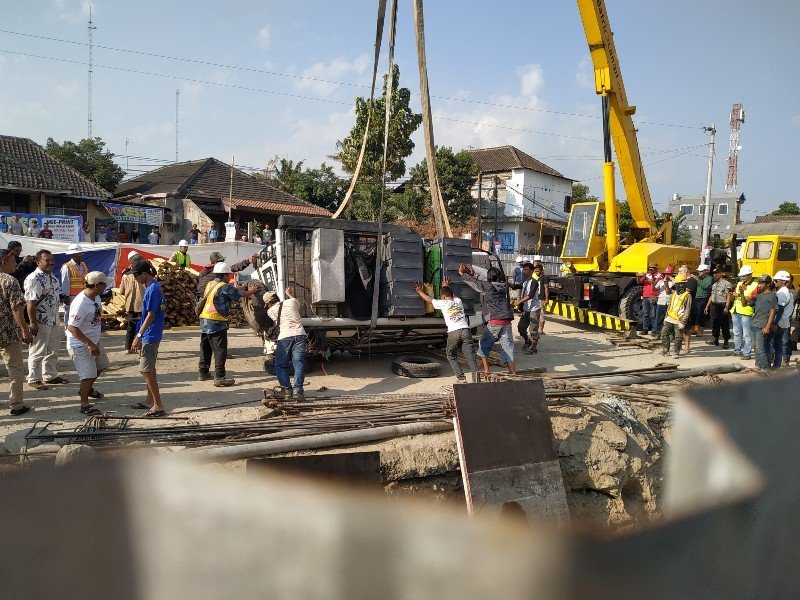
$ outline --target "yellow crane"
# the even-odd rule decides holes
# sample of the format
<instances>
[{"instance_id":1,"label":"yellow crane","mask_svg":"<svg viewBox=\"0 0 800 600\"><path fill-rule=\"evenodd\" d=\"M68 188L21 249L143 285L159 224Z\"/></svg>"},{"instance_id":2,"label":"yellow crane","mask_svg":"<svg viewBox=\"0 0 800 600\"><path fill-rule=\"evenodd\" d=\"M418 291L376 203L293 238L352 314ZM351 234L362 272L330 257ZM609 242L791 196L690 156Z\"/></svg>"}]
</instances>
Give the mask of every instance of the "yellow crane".
<instances>
[{"instance_id":1,"label":"yellow crane","mask_svg":"<svg viewBox=\"0 0 800 600\"><path fill-rule=\"evenodd\" d=\"M646 272L648 264L655 263L662 269L670 264L696 266L699 259L699 249L672 245L672 223L668 216L660 227L657 222L643 168L632 117L636 110L628 101L606 7L604 0L576 0L580 13L593 64L595 88L602 101L604 152L603 175L604 202L575 203L571 207L561 260L571 265L572 275L554 279L551 285L554 296L578 306L616 314L628 319L637 319L641 304L641 289L636 282L636 274ZM621 237L619 229L619 205L616 200L615 185L615 165L612 159L612 141L632 218L631 230Z\"/></svg>"}]
</instances>

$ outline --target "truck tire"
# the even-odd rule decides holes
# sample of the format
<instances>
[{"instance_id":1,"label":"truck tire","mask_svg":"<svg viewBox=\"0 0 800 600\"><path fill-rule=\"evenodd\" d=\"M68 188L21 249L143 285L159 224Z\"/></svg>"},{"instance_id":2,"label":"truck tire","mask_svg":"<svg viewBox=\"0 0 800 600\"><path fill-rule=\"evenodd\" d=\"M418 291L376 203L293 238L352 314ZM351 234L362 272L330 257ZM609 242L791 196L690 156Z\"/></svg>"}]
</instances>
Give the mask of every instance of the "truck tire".
<instances>
[{"instance_id":1,"label":"truck tire","mask_svg":"<svg viewBox=\"0 0 800 600\"><path fill-rule=\"evenodd\" d=\"M395 358L392 362L391 366L392 372L398 375L414 378L427 378L438 377L440 373L441 364L434 360L424 356L415 355L413 356L406 356Z\"/></svg>"},{"instance_id":2,"label":"truck tire","mask_svg":"<svg viewBox=\"0 0 800 600\"><path fill-rule=\"evenodd\" d=\"M642 294L643 286L636 285L627 290L620 300L619 305L619 310L618 314L622 318L637 322L641 321L642 309Z\"/></svg>"}]
</instances>

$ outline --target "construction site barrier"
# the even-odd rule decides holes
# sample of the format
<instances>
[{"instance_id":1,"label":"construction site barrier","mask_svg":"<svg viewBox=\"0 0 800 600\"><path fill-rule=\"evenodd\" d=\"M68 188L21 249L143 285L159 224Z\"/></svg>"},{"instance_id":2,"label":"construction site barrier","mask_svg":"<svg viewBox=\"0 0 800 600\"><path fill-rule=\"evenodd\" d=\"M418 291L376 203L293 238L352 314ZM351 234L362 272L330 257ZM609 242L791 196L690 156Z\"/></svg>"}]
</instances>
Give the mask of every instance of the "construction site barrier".
<instances>
[{"instance_id":1,"label":"construction site barrier","mask_svg":"<svg viewBox=\"0 0 800 600\"><path fill-rule=\"evenodd\" d=\"M586 325L608 330L619 331L629 331L636 328L636 322L626 319L589 309L579 308L570 303L552 300L550 300L545 308L546 313L561 317Z\"/></svg>"}]
</instances>

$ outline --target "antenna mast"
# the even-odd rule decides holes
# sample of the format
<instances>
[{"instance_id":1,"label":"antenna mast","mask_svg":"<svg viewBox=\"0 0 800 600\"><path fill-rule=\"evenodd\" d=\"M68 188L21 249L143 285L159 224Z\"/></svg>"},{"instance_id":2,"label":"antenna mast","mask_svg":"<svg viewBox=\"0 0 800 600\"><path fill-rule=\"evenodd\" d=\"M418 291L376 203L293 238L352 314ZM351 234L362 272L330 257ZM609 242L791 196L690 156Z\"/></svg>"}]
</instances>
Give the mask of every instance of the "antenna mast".
<instances>
[{"instance_id":1,"label":"antenna mast","mask_svg":"<svg viewBox=\"0 0 800 600\"><path fill-rule=\"evenodd\" d=\"M178 162L179 158L179 97L180 91L176 89L175 100L175 162Z\"/></svg>"},{"instance_id":2,"label":"antenna mast","mask_svg":"<svg viewBox=\"0 0 800 600\"><path fill-rule=\"evenodd\" d=\"M731 129L728 162L727 177L725 187L725 192L735 192L738 184L738 153L741 148L739 144L739 134L741 126L745 120L745 112L741 103L734 103L730 115L730 125Z\"/></svg>"},{"instance_id":3,"label":"antenna mast","mask_svg":"<svg viewBox=\"0 0 800 600\"><path fill-rule=\"evenodd\" d=\"M93 31L97 29L93 24L92 17L92 8L90 4L89 9L89 19L87 28L88 32L89 50L88 79L88 139L92 139L92 126L93 122L92 111L92 90L93 68Z\"/></svg>"}]
</instances>

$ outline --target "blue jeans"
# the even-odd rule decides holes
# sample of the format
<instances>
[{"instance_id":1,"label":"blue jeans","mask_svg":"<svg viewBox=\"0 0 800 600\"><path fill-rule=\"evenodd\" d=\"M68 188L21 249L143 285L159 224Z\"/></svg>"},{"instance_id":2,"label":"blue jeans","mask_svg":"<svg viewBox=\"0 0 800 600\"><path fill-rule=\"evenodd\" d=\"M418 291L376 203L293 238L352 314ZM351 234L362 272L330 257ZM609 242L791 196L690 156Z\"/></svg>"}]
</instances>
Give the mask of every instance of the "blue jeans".
<instances>
[{"instance_id":1,"label":"blue jeans","mask_svg":"<svg viewBox=\"0 0 800 600\"><path fill-rule=\"evenodd\" d=\"M750 356L752 349L752 340L750 322L751 317L747 315L743 315L738 313L733 313L732 317L734 340L734 353L740 353L745 356Z\"/></svg>"},{"instance_id":2,"label":"blue jeans","mask_svg":"<svg viewBox=\"0 0 800 600\"><path fill-rule=\"evenodd\" d=\"M641 328L642 332L647 332L655 329L657 297L651 298L642 298L642 321Z\"/></svg>"},{"instance_id":3,"label":"blue jeans","mask_svg":"<svg viewBox=\"0 0 800 600\"><path fill-rule=\"evenodd\" d=\"M284 388L290 388L291 384L288 372L289 361L291 360L294 368L295 378L294 388L296 392L303 392L303 388L305 367L305 358L307 346L306 338L303 336L295 336L277 340L276 344L275 357L275 372L280 385Z\"/></svg>"},{"instance_id":4,"label":"blue jeans","mask_svg":"<svg viewBox=\"0 0 800 600\"><path fill-rule=\"evenodd\" d=\"M772 341L772 365L775 367L780 367L784 356L788 359L792 350L789 349L789 338L790 328L782 328L778 327L777 332L771 333Z\"/></svg>"},{"instance_id":5,"label":"blue jeans","mask_svg":"<svg viewBox=\"0 0 800 600\"><path fill-rule=\"evenodd\" d=\"M767 370L770 368L770 353L773 334L762 334L762 327L751 326L751 332L753 341L754 349L755 367Z\"/></svg>"},{"instance_id":6,"label":"blue jeans","mask_svg":"<svg viewBox=\"0 0 800 600\"><path fill-rule=\"evenodd\" d=\"M661 332L668 306L667 304L656 304L655 309L655 325L653 331L657 333Z\"/></svg>"},{"instance_id":7,"label":"blue jeans","mask_svg":"<svg viewBox=\"0 0 800 600\"><path fill-rule=\"evenodd\" d=\"M190 239L189 242L190 245L196 245L198 244L198 240Z\"/></svg>"},{"instance_id":8,"label":"blue jeans","mask_svg":"<svg viewBox=\"0 0 800 600\"><path fill-rule=\"evenodd\" d=\"M479 342L479 347L476 355L481 358L488 357L496 341L500 341L500 348L499 352L500 358L504 363L514 362L514 344L512 328L511 324L507 325L496 325L486 324L484 328L482 336Z\"/></svg>"}]
</instances>

